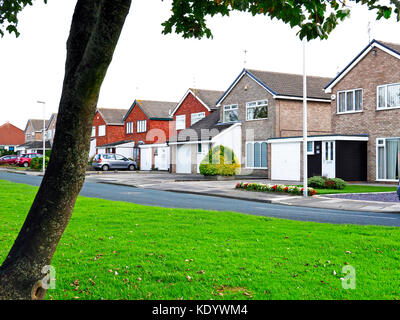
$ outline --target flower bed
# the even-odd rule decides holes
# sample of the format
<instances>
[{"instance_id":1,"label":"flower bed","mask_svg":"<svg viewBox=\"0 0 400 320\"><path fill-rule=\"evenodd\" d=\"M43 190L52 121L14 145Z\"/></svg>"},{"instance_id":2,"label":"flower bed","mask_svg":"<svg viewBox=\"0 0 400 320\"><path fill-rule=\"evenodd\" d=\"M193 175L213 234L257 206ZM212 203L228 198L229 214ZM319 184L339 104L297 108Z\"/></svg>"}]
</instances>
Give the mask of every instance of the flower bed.
<instances>
[{"instance_id":1,"label":"flower bed","mask_svg":"<svg viewBox=\"0 0 400 320\"><path fill-rule=\"evenodd\" d=\"M287 193L297 195L302 195L304 190L304 188L299 187L291 185L287 186L288 185L274 184L276 185L269 184L247 183L246 183L240 182L242 183L237 183L235 188L238 189L242 189L250 191L272 192L276 192ZM307 190L309 196L312 196L318 193L316 190L310 187L309 186Z\"/></svg>"}]
</instances>

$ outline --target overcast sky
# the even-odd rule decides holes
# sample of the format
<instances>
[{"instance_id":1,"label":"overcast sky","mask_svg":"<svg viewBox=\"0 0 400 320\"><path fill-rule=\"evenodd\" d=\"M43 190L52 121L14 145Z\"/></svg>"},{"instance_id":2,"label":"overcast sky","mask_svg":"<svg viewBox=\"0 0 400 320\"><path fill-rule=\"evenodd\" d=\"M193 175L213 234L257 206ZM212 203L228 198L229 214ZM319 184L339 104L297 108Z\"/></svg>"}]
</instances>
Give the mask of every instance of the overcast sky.
<instances>
[{"instance_id":1,"label":"overcast sky","mask_svg":"<svg viewBox=\"0 0 400 320\"><path fill-rule=\"evenodd\" d=\"M132 7L101 90L98 107L129 109L135 98L168 101L179 101L189 87L220 90L225 91L243 68L245 59L244 50L248 50L246 67L254 69L294 73L302 73L302 46L295 30L284 24L263 16L254 17L249 14L236 13L224 18L219 17L209 18L209 23L214 35L213 40L186 40L177 35L162 35L161 23L169 17L171 1L151 0L133 0ZM36 103L38 99L46 102L46 117L57 111L61 93L66 52L66 43L76 0L49 0L47 5L37 0L33 7L27 7L20 16L19 30L22 35L18 38L8 35L0 40L0 124L9 121L23 129L28 118L42 118L42 106ZM351 18L342 23L331 35L328 41L313 40L307 47L307 64L308 74L332 77L368 44L368 22L371 21L371 39L400 43L400 23L396 23L394 17L390 20L375 21L375 14L360 6L353 5Z\"/></svg>"}]
</instances>

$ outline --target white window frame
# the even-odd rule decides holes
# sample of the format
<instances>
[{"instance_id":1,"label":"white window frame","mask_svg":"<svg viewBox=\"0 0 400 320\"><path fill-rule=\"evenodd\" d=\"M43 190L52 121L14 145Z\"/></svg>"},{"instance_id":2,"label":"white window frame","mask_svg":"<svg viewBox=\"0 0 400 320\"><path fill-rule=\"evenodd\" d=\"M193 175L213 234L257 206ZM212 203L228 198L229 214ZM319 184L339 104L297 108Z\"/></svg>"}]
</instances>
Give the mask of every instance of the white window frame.
<instances>
[{"instance_id":1,"label":"white window frame","mask_svg":"<svg viewBox=\"0 0 400 320\"><path fill-rule=\"evenodd\" d=\"M263 141L246 141L245 146L245 168L248 169L258 169L263 170L268 169L268 164L269 160L268 155L269 146L266 140L261 140ZM260 166L262 162L261 160L262 160L261 144L265 142L267 145L267 162L266 160L267 166L265 167L261 167L247 166L247 160L248 156L247 147L248 144L252 144L253 146L253 164L254 162L254 145L255 143L259 143L260 145Z\"/></svg>"},{"instance_id":2,"label":"white window frame","mask_svg":"<svg viewBox=\"0 0 400 320\"><path fill-rule=\"evenodd\" d=\"M400 82L396 83L391 83L383 85L379 85L377 86L376 95L376 104L377 110L385 110L398 109L400 108L400 104L399 106L390 107L387 107L388 97L388 88L389 86L398 85L400 86ZM385 88L385 107L379 107L379 89L381 88Z\"/></svg>"},{"instance_id":3,"label":"white window frame","mask_svg":"<svg viewBox=\"0 0 400 320\"><path fill-rule=\"evenodd\" d=\"M237 121L227 121L225 118L225 110L229 108L229 110L237 110L237 115L238 113L238 104L229 104L231 105L227 105L223 106L223 122L226 123L232 123ZM233 109L232 108L232 107L237 107ZM239 120L239 116L238 118L237 122Z\"/></svg>"},{"instance_id":4,"label":"white window frame","mask_svg":"<svg viewBox=\"0 0 400 320\"><path fill-rule=\"evenodd\" d=\"M91 137L95 137L96 135L96 126L92 126L92 130Z\"/></svg>"},{"instance_id":5,"label":"white window frame","mask_svg":"<svg viewBox=\"0 0 400 320\"><path fill-rule=\"evenodd\" d=\"M263 99L265 100L260 100L248 102L246 104L246 121L252 121L263 120L268 119L268 116L264 118L248 119L248 109L251 108L263 107L266 106L268 111L268 99ZM250 104L255 104L253 103L257 104L254 106L250 106Z\"/></svg>"},{"instance_id":6,"label":"white window frame","mask_svg":"<svg viewBox=\"0 0 400 320\"><path fill-rule=\"evenodd\" d=\"M205 116L205 112L200 112L196 113L192 113L191 116L191 125L192 125L203 119ZM193 117L196 116L198 120L194 122L192 121L194 120Z\"/></svg>"},{"instance_id":7,"label":"white window frame","mask_svg":"<svg viewBox=\"0 0 400 320\"><path fill-rule=\"evenodd\" d=\"M106 125L101 125L99 126L98 127L98 136L106 136ZM104 135L103 132L103 128L104 130Z\"/></svg>"},{"instance_id":8,"label":"white window frame","mask_svg":"<svg viewBox=\"0 0 400 320\"><path fill-rule=\"evenodd\" d=\"M379 165L378 161L379 153L378 151L379 147L383 147L384 151L384 160L383 158L384 166L384 173L385 177L387 174L387 170L386 151L386 140L389 139L400 139L400 137L378 137L380 138L376 138L376 181L391 182L398 182L398 180L396 179L383 179L378 178L379 170ZM383 140L383 144L378 144L378 142L379 140Z\"/></svg>"},{"instance_id":9,"label":"white window frame","mask_svg":"<svg viewBox=\"0 0 400 320\"><path fill-rule=\"evenodd\" d=\"M315 146L314 141L307 141L307 154L310 155L314 155L315 153ZM310 151L308 151L308 144L311 144L312 148L312 150Z\"/></svg>"},{"instance_id":10,"label":"white window frame","mask_svg":"<svg viewBox=\"0 0 400 320\"><path fill-rule=\"evenodd\" d=\"M363 89L361 88L354 88L356 89L338 91L337 94L336 101L337 99L337 114L342 114L359 113L363 112ZM356 96L355 92L357 91L361 91L361 110L355 110L355 98ZM347 93L349 93L352 92L353 94L353 110L347 111L347 97ZM339 101L340 103L339 95L340 93L344 93L345 95L345 104L344 108L346 111L339 111Z\"/></svg>"},{"instance_id":11,"label":"white window frame","mask_svg":"<svg viewBox=\"0 0 400 320\"><path fill-rule=\"evenodd\" d=\"M133 134L133 122L131 121L127 122L126 123L126 134Z\"/></svg>"},{"instance_id":12,"label":"white window frame","mask_svg":"<svg viewBox=\"0 0 400 320\"><path fill-rule=\"evenodd\" d=\"M186 129L186 115L177 115L176 118L176 130L182 130Z\"/></svg>"},{"instance_id":13,"label":"white window frame","mask_svg":"<svg viewBox=\"0 0 400 320\"><path fill-rule=\"evenodd\" d=\"M143 133L147 131L147 120L138 120L137 123L137 133Z\"/></svg>"}]
</instances>

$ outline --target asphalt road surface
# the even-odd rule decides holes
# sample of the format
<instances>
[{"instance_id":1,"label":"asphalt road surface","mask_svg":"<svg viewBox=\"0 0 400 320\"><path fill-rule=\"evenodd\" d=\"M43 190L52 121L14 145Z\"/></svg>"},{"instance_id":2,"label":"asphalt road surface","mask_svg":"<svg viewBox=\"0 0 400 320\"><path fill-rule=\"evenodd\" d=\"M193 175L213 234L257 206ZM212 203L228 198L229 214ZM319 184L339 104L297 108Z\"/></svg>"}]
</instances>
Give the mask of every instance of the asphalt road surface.
<instances>
[{"instance_id":1,"label":"asphalt road surface","mask_svg":"<svg viewBox=\"0 0 400 320\"><path fill-rule=\"evenodd\" d=\"M270 204L225 198L171 192L114 185L91 182L85 182L80 194L81 196L128 202L152 206L156 206L172 208L193 208L222 211L231 211L260 216L273 217L293 220L340 224L376 225L389 226L400 226L400 214L348 211L323 209ZM0 179L19 183L23 183L36 186L40 185L42 177L19 174L0 172Z\"/></svg>"}]
</instances>

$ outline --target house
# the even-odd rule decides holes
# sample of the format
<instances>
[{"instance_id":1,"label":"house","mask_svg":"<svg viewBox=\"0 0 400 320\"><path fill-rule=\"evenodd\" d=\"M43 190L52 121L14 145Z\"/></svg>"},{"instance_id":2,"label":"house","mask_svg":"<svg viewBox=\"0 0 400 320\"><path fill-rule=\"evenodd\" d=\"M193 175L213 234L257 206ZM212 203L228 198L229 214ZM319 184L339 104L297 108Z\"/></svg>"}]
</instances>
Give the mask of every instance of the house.
<instances>
[{"instance_id":1,"label":"house","mask_svg":"<svg viewBox=\"0 0 400 320\"><path fill-rule=\"evenodd\" d=\"M325 91L330 94L331 98L332 131L336 134L345 135L363 135L367 137L366 141L365 162L364 175L368 181L391 182L398 181L400 174L400 62L400 44L396 44L373 40L331 81L325 87ZM346 161L349 167L353 161L353 157L346 157ZM344 160L336 157L336 162Z\"/></svg>"},{"instance_id":2,"label":"house","mask_svg":"<svg viewBox=\"0 0 400 320\"><path fill-rule=\"evenodd\" d=\"M16 147L19 145L23 144L25 141L25 136L24 131L15 126L8 122L0 126L0 149L4 149L10 151L16 151Z\"/></svg>"},{"instance_id":3,"label":"house","mask_svg":"<svg viewBox=\"0 0 400 320\"><path fill-rule=\"evenodd\" d=\"M111 144L125 139L124 121L123 120L126 113L128 109L99 108L96 111L95 116L93 121L91 137L90 156L92 156L97 153L115 153L115 146L108 146Z\"/></svg>"},{"instance_id":4,"label":"house","mask_svg":"<svg viewBox=\"0 0 400 320\"><path fill-rule=\"evenodd\" d=\"M216 123L215 116L205 121L202 120L217 110L216 103L223 93L223 91L208 90L200 89L195 89L189 88L172 113L174 129L173 137L169 142L171 153L170 170L174 173L197 173L200 160L208 150L210 141L203 142L195 140L199 145L195 150L195 144L192 140L193 151L189 151L189 147L186 143L186 136L188 136L187 128L194 128L195 132L202 126L206 126L202 129L207 130L213 128ZM193 162L190 155L182 156L190 153L194 154L198 153ZM201 121L200 126L195 124ZM217 121L220 121L218 116Z\"/></svg>"},{"instance_id":5,"label":"house","mask_svg":"<svg viewBox=\"0 0 400 320\"><path fill-rule=\"evenodd\" d=\"M300 156L301 150L297 148L286 150L286 145L275 151L269 148L269 138L299 136L302 132L303 102L303 75L256 70L244 69L217 102L219 109L221 124L241 123L241 153L235 155L241 159L242 174L248 174L264 176L268 178L279 179L285 178L287 168L296 165L296 179L300 180ZM315 135L331 134L330 96L323 91L324 85L329 82L330 78L307 76L308 125L309 133ZM273 151L275 155L271 157Z\"/></svg>"},{"instance_id":6,"label":"house","mask_svg":"<svg viewBox=\"0 0 400 320\"><path fill-rule=\"evenodd\" d=\"M53 143L56 129L57 117L57 113L53 113L50 118L47 125L46 130L46 140L50 140L49 141L52 147Z\"/></svg>"},{"instance_id":7,"label":"house","mask_svg":"<svg viewBox=\"0 0 400 320\"><path fill-rule=\"evenodd\" d=\"M173 119L170 115L178 103L174 102L154 101L146 100L135 100L131 107L123 118L125 134L119 145L115 147L119 150L123 148L128 149L130 148L132 152L132 157L140 166L140 170L169 170L169 148L166 142L169 139L170 133L173 129L171 124Z\"/></svg>"},{"instance_id":8,"label":"house","mask_svg":"<svg viewBox=\"0 0 400 320\"><path fill-rule=\"evenodd\" d=\"M25 134L25 143L20 145L16 147L16 151L20 154L27 153L38 153L43 154L43 132L45 132L47 127L49 123L49 120L37 119L28 119L24 132ZM51 150L51 145L48 140L45 143L45 150Z\"/></svg>"}]
</instances>

